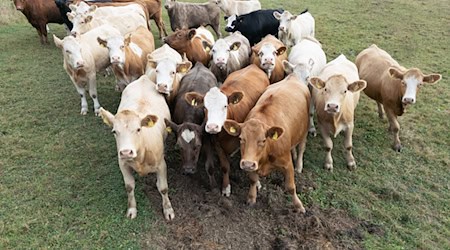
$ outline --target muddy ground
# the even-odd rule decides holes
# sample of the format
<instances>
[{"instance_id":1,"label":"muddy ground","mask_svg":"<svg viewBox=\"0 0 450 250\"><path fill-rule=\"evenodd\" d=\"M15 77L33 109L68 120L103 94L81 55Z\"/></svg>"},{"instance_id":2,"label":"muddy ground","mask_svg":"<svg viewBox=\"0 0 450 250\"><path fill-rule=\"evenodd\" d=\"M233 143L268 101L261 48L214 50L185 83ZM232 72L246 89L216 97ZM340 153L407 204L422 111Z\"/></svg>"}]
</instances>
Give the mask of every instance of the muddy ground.
<instances>
[{"instance_id":1,"label":"muddy ground","mask_svg":"<svg viewBox=\"0 0 450 250\"><path fill-rule=\"evenodd\" d=\"M169 146L170 154L166 153L166 158L168 169L169 196L176 214L176 219L170 222L165 222L160 208L161 198L155 186L156 177L153 175L146 177L144 189L153 209L160 212L154 226L161 229L163 233L148 233L143 242L143 248L156 249L363 249L362 242L365 233L383 234L382 230L378 227L350 216L343 210L331 209L323 210L318 205L312 204L305 205L307 212L304 214L294 213L292 203L283 190L284 177L278 173L273 173L267 177L261 179L262 188L258 195L256 206L249 207L246 203L246 197L249 186L249 182L245 172L239 169L239 152L232 159L232 168L230 177L232 186L232 195L228 198L220 196L219 188L210 190L206 173L203 166L203 160L199 163L196 174L187 176L182 174L178 151L177 147ZM297 193L303 193L311 192L317 186L303 174L296 177ZM221 184L221 172L218 166L215 173L217 184ZM169 136L167 145L175 145L174 136Z\"/></svg>"}]
</instances>

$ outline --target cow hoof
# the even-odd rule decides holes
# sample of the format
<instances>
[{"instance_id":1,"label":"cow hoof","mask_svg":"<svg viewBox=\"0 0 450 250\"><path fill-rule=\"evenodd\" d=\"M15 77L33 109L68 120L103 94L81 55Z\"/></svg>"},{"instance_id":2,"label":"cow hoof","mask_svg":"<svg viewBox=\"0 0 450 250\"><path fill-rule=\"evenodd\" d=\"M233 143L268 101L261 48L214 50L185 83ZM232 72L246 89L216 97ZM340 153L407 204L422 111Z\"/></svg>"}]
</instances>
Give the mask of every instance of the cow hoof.
<instances>
[{"instance_id":1,"label":"cow hoof","mask_svg":"<svg viewBox=\"0 0 450 250\"><path fill-rule=\"evenodd\" d=\"M295 213L302 213L302 214L306 213L306 211L304 207L302 206L300 207L295 207L294 210Z\"/></svg>"},{"instance_id":2,"label":"cow hoof","mask_svg":"<svg viewBox=\"0 0 450 250\"><path fill-rule=\"evenodd\" d=\"M137 209L135 208L129 208L127 211L127 212L126 216L131 219L132 219L136 218L137 214Z\"/></svg>"},{"instance_id":3,"label":"cow hoof","mask_svg":"<svg viewBox=\"0 0 450 250\"><path fill-rule=\"evenodd\" d=\"M173 220L175 217L174 211L173 208L166 208L168 209L164 209L164 215L166 220L169 221Z\"/></svg>"},{"instance_id":4,"label":"cow hoof","mask_svg":"<svg viewBox=\"0 0 450 250\"><path fill-rule=\"evenodd\" d=\"M258 180L256 184L257 190L260 191L262 187L262 186L259 180Z\"/></svg>"},{"instance_id":5,"label":"cow hoof","mask_svg":"<svg viewBox=\"0 0 450 250\"><path fill-rule=\"evenodd\" d=\"M356 170L356 162L354 161L350 162L347 164L348 169L352 171Z\"/></svg>"},{"instance_id":6,"label":"cow hoof","mask_svg":"<svg viewBox=\"0 0 450 250\"><path fill-rule=\"evenodd\" d=\"M249 207L253 207L256 203L256 199L252 199L251 198L247 199L247 204Z\"/></svg>"},{"instance_id":7,"label":"cow hoof","mask_svg":"<svg viewBox=\"0 0 450 250\"><path fill-rule=\"evenodd\" d=\"M100 108L94 110L95 116L100 116Z\"/></svg>"},{"instance_id":8,"label":"cow hoof","mask_svg":"<svg viewBox=\"0 0 450 250\"><path fill-rule=\"evenodd\" d=\"M231 185L226 186L228 187L222 189L222 195L226 197L230 197L231 193Z\"/></svg>"},{"instance_id":9,"label":"cow hoof","mask_svg":"<svg viewBox=\"0 0 450 250\"><path fill-rule=\"evenodd\" d=\"M397 152L401 152L402 147L399 143L398 145L394 145L393 148L393 150Z\"/></svg>"},{"instance_id":10,"label":"cow hoof","mask_svg":"<svg viewBox=\"0 0 450 250\"><path fill-rule=\"evenodd\" d=\"M87 109L81 109L81 110L80 114L83 115L87 115L88 112Z\"/></svg>"}]
</instances>

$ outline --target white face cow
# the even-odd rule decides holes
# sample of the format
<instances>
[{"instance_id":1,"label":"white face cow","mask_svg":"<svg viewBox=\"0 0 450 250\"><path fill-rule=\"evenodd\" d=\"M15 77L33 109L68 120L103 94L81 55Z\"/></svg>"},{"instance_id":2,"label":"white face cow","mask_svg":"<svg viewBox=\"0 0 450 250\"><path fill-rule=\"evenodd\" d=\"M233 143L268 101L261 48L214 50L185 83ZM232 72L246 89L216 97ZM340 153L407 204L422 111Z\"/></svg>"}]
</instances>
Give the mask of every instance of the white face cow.
<instances>
[{"instance_id":1,"label":"white face cow","mask_svg":"<svg viewBox=\"0 0 450 250\"><path fill-rule=\"evenodd\" d=\"M92 25L93 15L91 14L78 14L71 18L69 16L69 20L73 23L73 27L71 31L72 36L76 37L80 35L85 33L91 29Z\"/></svg>"},{"instance_id":2,"label":"white face cow","mask_svg":"<svg viewBox=\"0 0 450 250\"><path fill-rule=\"evenodd\" d=\"M71 12L67 14L69 17L69 14L75 16L73 15L82 14L87 14L88 12L92 12L96 10L97 6L95 5L89 6L86 2L82 1L77 4L78 5L72 4L70 4L69 7L71 10Z\"/></svg>"},{"instance_id":3,"label":"white face cow","mask_svg":"<svg viewBox=\"0 0 450 250\"><path fill-rule=\"evenodd\" d=\"M227 26L226 24L225 30L228 32L233 32L235 29L236 24L237 20L237 15L234 14L228 17L224 17L225 19L226 22L227 20Z\"/></svg>"},{"instance_id":4,"label":"white face cow","mask_svg":"<svg viewBox=\"0 0 450 250\"><path fill-rule=\"evenodd\" d=\"M117 64L122 67L125 63L126 57L125 49L129 46L130 50L140 58L143 52L141 48L136 44L131 42L131 34L125 38L121 35L113 36L105 40L99 37L97 39L100 45L101 45L109 49L110 62L113 64Z\"/></svg>"},{"instance_id":5,"label":"white face cow","mask_svg":"<svg viewBox=\"0 0 450 250\"><path fill-rule=\"evenodd\" d=\"M84 59L83 59L81 51L81 47L77 39L71 36L67 36L62 40L57 37L54 34L54 40L55 44L57 47L62 49L63 54L65 62L72 68L75 69L80 69L84 67L85 63Z\"/></svg>"},{"instance_id":6,"label":"white face cow","mask_svg":"<svg viewBox=\"0 0 450 250\"><path fill-rule=\"evenodd\" d=\"M291 21L296 19L298 17L293 15L288 11L284 11L281 15L279 12L275 11L273 14L276 19L279 20L280 24L279 25L279 32L282 32L287 33L287 31Z\"/></svg>"},{"instance_id":7,"label":"white face cow","mask_svg":"<svg viewBox=\"0 0 450 250\"><path fill-rule=\"evenodd\" d=\"M299 79L306 84L307 84L309 78L314 65L314 61L310 58L307 64L306 63L292 64L286 60L283 60L283 67L286 73L289 74L294 73L297 77Z\"/></svg>"},{"instance_id":8,"label":"white face cow","mask_svg":"<svg viewBox=\"0 0 450 250\"><path fill-rule=\"evenodd\" d=\"M282 55L286 50L286 47L284 46L281 47L277 50L273 44L268 43L264 43L261 47L259 51L253 51L259 56L260 62L260 66L263 70L267 72L269 79L270 77L272 72L275 68L276 64L276 59L278 55Z\"/></svg>"},{"instance_id":9,"label":"white face cow","mask_svg":"<svg viewBox=\"0 0 450 250\"><path fill-rule=\"evenodd\" d=\"M152 68L156 74L156 78L155 82L157 91L164 94L170 95L170 93L173 89L174 81L178 81L176 74L179 73L185 73L189 71L193 64L189 61L185 61L181 63L177 63L169 58L165 58L160 60L153 60L150 54L148 56L147 68Z\"/></svg>"},{"instance_id":10,"label":"white face cow","mask_svg":"<svg viewBox=\"0 0 450 250\"><path fill-rule=\"evenodd\" d=\"M230 56L230 52L239 50L239 48L241 44L240 42L234 42L234 43L230 45L223 39L218 39L220 40L217 40L212 49L211 52L213 60L213 63L219 67L220 69L224 69L226 67L228 60Z\"/></svg>"},{"instance_id":11,"label":"white face cow","mask_svg":"<svg viewBox=\"0 0 450 250\"><path fill-rule=\"evenodd\" d=\"M402 84L402 91L404 94L402 100L403 105L414 104L416 101L416 95L419 89L423 83L433 83L440 80L441 76L438 74L423 75L423 74L420 70L416 68L410 69L404 72L396 68L392 67L388 69L390 76L396 79L401 80Z\"/></svg>"},{"instance_id":12,"label":"white face cow","mask_svg":"<svg viewBox=\"0 0 450 250\"><path fill-rule=\"evenodd\" d=\"M325 103L324 107L324 111L331 114L335 114L340 113L342 104L345 98L348 93L348 91L353 92L357 92L363 90L367 85L366 81L362 80L358 80L354 82L349 84L346 79L343 75L333 75L325 82L317 77L311 77L309 81L311 85L319 91L318 98L323 98Z\"/></svg>"}]
</instances>

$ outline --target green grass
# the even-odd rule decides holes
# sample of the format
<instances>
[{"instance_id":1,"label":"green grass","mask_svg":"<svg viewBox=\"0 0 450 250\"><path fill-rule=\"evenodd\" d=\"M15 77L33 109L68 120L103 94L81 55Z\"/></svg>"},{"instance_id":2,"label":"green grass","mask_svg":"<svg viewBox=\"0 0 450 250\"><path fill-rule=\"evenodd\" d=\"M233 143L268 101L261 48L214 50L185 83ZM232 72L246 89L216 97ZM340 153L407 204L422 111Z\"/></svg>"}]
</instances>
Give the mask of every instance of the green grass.
<instances>
[{"instance_id":1,"label":"green grass","mask_svg":"<svg viewBox=\"0 0 450 250\"><path fill-rule=\"evenodd\" d=\"M386 50L404 66L421 68L425 73L436 72L443 74L443 80L433 86L424 86L418 96L418 101L400 120L402 142L405 148L400 154L390 149L392 140L387 131L387 122L378 120L375 103L362 94L357 110L353 140L358 170L350 173L345 166L342 135L334 140L335 171L331 174L322 169L324 154L320 137L309 139L305 155L304 174L318 185L315 190L301 195L306 204L316 203L325 208L332 207L344 209L353 216L380 226L385 234L366 234L363 245L368 249L450 249L450 155L450 92L449 88L450 6L446 0L412 1L407 0L387 1L268 1L262 0L262 6L266 8L281 7L296 13L307 7L316 18L316 36L322 42L329 61L342 53L352 60L363 49L374 43ZM61 51L53 46L41 46L35 29L23 20L18 23L2 14L0 22L0 35L0 249L27 248L89 249L140 248L147 232L164 233L164 228L154 228L155 220L162 220L160 204L150 204L142 191L143 179L138 177L136 194L139 210L138 218L132 221L125 218L126 198L122 177L117 164L114 139L99 118L94 117L90 100L90 113L84 117L79 115L80 99L62 66ZM121 96L114 91L114 78L98 76L100 104L110 110L115 111ZM60 38L65 34L62 26L49 25ZM170 30L168 19L165 15L166 26ZM156 26L151 25L156 38Z\"/></svg>"}]
</instances>

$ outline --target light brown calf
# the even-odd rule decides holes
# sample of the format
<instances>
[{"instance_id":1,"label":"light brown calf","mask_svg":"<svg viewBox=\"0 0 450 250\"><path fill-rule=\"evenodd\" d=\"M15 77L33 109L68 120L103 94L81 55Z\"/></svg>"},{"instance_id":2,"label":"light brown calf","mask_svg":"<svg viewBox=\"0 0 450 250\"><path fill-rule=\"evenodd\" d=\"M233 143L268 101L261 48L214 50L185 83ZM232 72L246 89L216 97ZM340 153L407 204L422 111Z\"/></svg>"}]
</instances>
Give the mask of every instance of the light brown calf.
<instances>
[{"instance_id":1,"label":"light brown calf","mask_svg":"<svg viewBox=\"0 0 450 250\"><path fill-rule=\"evenodd\" d=\"M282 63L283 60L287 60L286 48L282 42L272 35L267 35L258 43L251 48L253 52L251 56L250 62L256 65L262 69L266 72L269 78L271 84L282 80L285 76L285 72Z\"/></svg>"},{"instance_id":2,"label":"light brown calf","mask_svg":"<svg viewBox=\"0 0 450 250\"><path fill-rule=\"evenodd\" d=\"M441 74L434 74L424 75L420 69L416 68L405 69L385 51L373 44L368 48L360 52L356 58L356 65L359 70L359 77L367 81L367 86L364 90L365 94L377 102L379 117L383 119L385 110L389 123L389 130L394 134L394 140L393 149L400 153L402 146L399 137L400 126L396 116L401 116L409 105L415 103L418 90L423 83L435 83L441 79Z\"/></svg>"}]
</instances>

